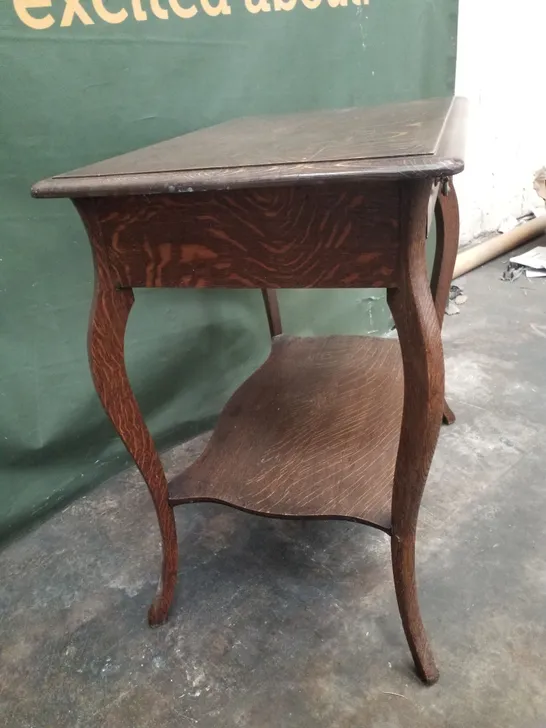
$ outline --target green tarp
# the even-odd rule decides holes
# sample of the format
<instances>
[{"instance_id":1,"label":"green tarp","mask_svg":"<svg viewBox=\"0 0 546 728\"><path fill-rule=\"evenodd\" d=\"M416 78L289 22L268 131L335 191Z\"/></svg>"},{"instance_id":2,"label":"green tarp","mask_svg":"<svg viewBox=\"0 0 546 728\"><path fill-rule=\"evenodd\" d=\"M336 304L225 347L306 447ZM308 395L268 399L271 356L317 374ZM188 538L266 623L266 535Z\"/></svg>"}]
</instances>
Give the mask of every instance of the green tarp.
<instances>
[{"instance_id":1,"label":"green tarp","mask_svg":"<svg viewBox=\"0 0 546 728\"><path fill-rule=\"evenodd\" d=\"M77 0L4 0L0 5L1 114L0 267L0 538L5 538L125 465L127 457L103 413L92 387L86 360L86 327L92 287L92 267L88 243L79 219L68 201L33 201L29 195L30 184L39 179L233 117L251 114L361 105L452 94L454 82L457 0L278 0ZM129 373L152 430L162 447L189 436L208 426L231 391L267 353L267 325L258 291L140 291L129 323L127 351ZM389 322L383 298L377 291L290 291L280 294L286 329L299 333L384 331Z\"/></svg>"}]
</instances>

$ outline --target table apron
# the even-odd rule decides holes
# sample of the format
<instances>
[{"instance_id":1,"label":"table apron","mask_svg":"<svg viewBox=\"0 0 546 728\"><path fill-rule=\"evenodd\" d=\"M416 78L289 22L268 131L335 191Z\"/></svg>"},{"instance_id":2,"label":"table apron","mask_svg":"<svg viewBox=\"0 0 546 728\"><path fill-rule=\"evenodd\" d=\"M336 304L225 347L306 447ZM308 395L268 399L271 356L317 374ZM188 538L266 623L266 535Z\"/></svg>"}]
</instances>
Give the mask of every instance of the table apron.
<instances>
[{"instance_id":1,"label":"table apron","mask_svg":"<svg viewBox=\"0 0 546 728\"><path fill-rule=\"evenodd\" d=\"M84 218L94 218L94 245L106 246L112 280L121 287L311 288L394 287L400 239L400 196L398 183L340 183L338 184L203 192L199 193L98 198L76 202Z\"/></svg>"}]
</instances>

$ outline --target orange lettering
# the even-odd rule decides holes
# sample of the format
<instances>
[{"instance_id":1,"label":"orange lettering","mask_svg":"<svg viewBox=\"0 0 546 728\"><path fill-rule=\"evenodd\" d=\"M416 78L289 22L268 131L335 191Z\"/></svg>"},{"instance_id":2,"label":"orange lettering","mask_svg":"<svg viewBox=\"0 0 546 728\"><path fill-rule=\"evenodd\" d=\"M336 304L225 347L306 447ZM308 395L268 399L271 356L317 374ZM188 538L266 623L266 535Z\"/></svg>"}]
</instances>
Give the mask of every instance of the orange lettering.
<instances>
[{"instance_id":1,"label":"orange lettering","mask_svg":"<svg viewBox=\"0 0 546 728\"><path fill-rule=\"evenodd\" d=\"M231 15L231 8L228 3L228 0L220 0L219 4L214 7L210 2L210 0L201 0L201 4L205 13L211 16L217 16L221 14L226 15Z\"/></svg>"},{"instance_id":2,"label":"orange lettering","mask_svg":"<svg viewBox=\"0 0 546 728\"><path fill-rule=\"evenodd\" d=\"M254 14L262 12L268 12L272 10L269 4L268 0L251 0L245 0L245 7L249 12Z\"/></svg>"},{"instance_id":3,"label":"orange lettering","mask_svg":"<svg viewBox=\"0 0 546 728\"><path fill-rule=\"evenodd\" d=\"M160 6L159 0L150 0L150 6L153 13L157 18L162 19L168 19L168 11Z\"/></svg>"},{"instance_id":4,"label":"orange lettering","mask_svg":"<svg viewBox=\"0 0 546 728\"><path fill-rule=\"evenodd\" d=\"M135 20L139 21L143 21L147 20L147 12L142 9L141 0L132 0L132 7Z\"/></svg>"},{"instance_id":5,"label":"orange lettering","mask_svg":"<svg viewBox=\"0 0 546 728\"><path fill-rule=\"evenodd\" d=\"M115 12L108 11L104 6L103 0L92 0L94 9L99 17L106 22L110 24L118 24L127 19L128 15L126 8Z\"/></svg>"},{"instance_id":6,"label":"orange lettering","mask_svg":"<svg viewBox=\"0 0 546 728\"><path fill-rule=\"evenodd\" d=\"M63 27L71 26L74 16L77 16L82 23L86 25L94 24L94 22L87 12L80 6L80 0L65 0L66 4L60 25Z\"/></svg>"},{"instance_id":7,"label":"orange lettering","mask_svg":"<svg viewBox=\"0 0 546 728\"><path fill-rule=\"evenodd\" d=\"M181 18L188 19L195 16L197 13L197 9L195 5L193 5L189 8L185 8L181 6L177 0L170 0L170 5L174 13Z\"/></svg>"},{"instance_id":8,"label":"orange lettering","mask_svg":"<svg viewBox=\"0 0 546 728\"><path fill-rule=\"evenodd\" d=\"M29 27L36 30L45 30L52 26L55 22L53 16L49 13L40 18L36 17L29 12L29 9L44 8L48 8L52 6L52 0L14 0L14 9L17 15L22 22Z\"/></svg>"}]
</instances>

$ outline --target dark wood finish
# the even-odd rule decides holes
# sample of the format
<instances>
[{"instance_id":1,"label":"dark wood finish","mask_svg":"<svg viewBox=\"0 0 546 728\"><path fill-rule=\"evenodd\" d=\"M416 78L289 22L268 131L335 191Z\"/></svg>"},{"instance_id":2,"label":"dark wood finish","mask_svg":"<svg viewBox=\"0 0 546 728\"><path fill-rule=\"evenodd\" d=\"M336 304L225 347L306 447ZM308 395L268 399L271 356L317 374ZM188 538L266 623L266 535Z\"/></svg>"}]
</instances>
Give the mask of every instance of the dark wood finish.
<instances>
[{"instance_id":1,"label":"dark wood finish","mask_svg":"<svg viewBox=\"0 0 546 728\"><path fill-rule=\"evenodd\" d=\"M275 290L266 289L262 289L262 292L271 338L282 334L282 324L280 311L277 294Z\"/></svg>"},{"instance_id":2,"label":"dark wood finish","mask_svg":"<svg viewBox=\"0 0 546 728\"><path fill-rule=\"evenodd\" d=\"M58 178L97 177L171 171L171 172L208 169L221 170L245 167L261 167L312 162L332 162L350 159L371 159L435 154L445 119L452 103L449 97L367 108L353 108L240 118L178 137L58 176Z\"/></svg>"},{"instance_id":3,"label":"dark wood finish","mask_svg":"<svg viewBox=\"0 0 546 728\"><path fill-rule=\"evenodd\" d=\"M435 209L436 231L436 250L431 281L431 288L440 325L442 327L444 317L455 266L459 242L459 212L458 201L455 188L452 180L446 179L442 181L440 192L437 198ZM455 421L455 416L448 404L444 402L443 422L451 426Z\"/></svg>"},{"instance_id":4,"label":"dark wood finish","mask_svg":"<svg viewBox=\"0 0 546 728\"><path fill-rule=\"evenodd\" d=\"M341 184L335 186L282 188L197 193L190 195L113 198L102 198L95 203L104 239L109 241L109 264L117 284L122 287L184 287L263 288L384 287L393 285L398 243L398 217L399 195L396 185L378 183L365 185Z\"/></svg>"},{"instance_id":5,"label":"dark wood finish","mask_svg":"<svg viewBox=\"0 0 546 728\"><path fill-rule=\"evenodd\" d=\"M157 515L162 541L163 560L161 576L156 596L149 610L148 617L150 625L155 626L165 622L173 598L177 575L178 551L175 520L172 508L168 501L168 489L166 477L159 457L129 383L124 361L124 336L128 317L134 301L133 293L131 289L117 290L112 279L106 248L102 243L101 230L93 210L93 203L78 207L87 230L92 247L95 269L95 289L89 324L88 341L89 363L95 387L105 410L126 447L139 469L149 489Z\"/></svg>"},{"instance_id":6,"label":"dark wood finish","mask_svg":"<svg viewBox=\"0 0 546 728\"><path fill-rule=\"evenodd\" d=\"M195 501L216 501L259 514L283 517L346 518L373 525L391 535L394 582L402 621L419 676L429 684L439 677L419 613L415 574L415 535L420 502L439 431L444 403L444 373L440 329L458 238L457 200L454 191L437 199L438 246L431 286L427 282L425 259L427 205L434 180L451 176L462 168L460 127L465 103L435 100L371 110L349 110L234 122L40 183L33 188L34 196L71 196L86 225L93 250L96 274L95 294L89 328L89 354L94 383L105 409L147 483L157 513L162 541L163 565L157 596L149 611L150 625L165 621L173 598L177 566L177 545L173 505ZM126 376L122 342L136 287L250 287L262 289L272 341L271 356L229 399L204 454L169 483ZM344 336L305 338L281 336L281 321L275 287L360 287L385 286L400 341Z\"/></svg>"},{"instance_id":7,"label":"dark wood finish","mask_svg":"<svg viewBox=\"0 0 546 728\"><path fill-rule=\"evenodd\" d=\"M205 451L187 470L169 484L171 505L202 500L227 503L249 511L270 515L297 517L342 517L365 522L389 531L393 476L400 434L403 388L402 366L398 341L354 336L303 338L282 336L274 339L270 357L238 390L226 405Z\"/></svg>"},{"instance_id":8,"label":"dark wood finish","mask_svg":"<svg viewBox=\"0 0 546 728\"><path fill-rule=\"evenodd\" d=\"M43 181L34 186L32 192L35 197L71 197L167 194L215 189L255 188L274 185L306 185L336 180L390 179L451 176L463 170L463 140L460 132L466 112L466 100L458 98L428 100L378 107L252 119L241 119L190 134Z\"/></svg>"},{"instance_id":9,"label":"dark wood finish","mask_svg":"<svg viewBox=\"0 0 546 728\"><path fill-rule=\"evenodd\" d=\"M417 597L415 577L415 536L419 506L438 436L442 418L444 391L444 364L439 323L427 278L425 250L427 207L431 187L430 180L404 184L401 215L404 226L400 258L400 287L387 292L388 301L399 335L404 371L404 404L400 440L393 485L392 514L392 560L397 599L406 636L420 677L428 683L436 682L438 674L421 619Z\"/></svg>"}]
</instances>

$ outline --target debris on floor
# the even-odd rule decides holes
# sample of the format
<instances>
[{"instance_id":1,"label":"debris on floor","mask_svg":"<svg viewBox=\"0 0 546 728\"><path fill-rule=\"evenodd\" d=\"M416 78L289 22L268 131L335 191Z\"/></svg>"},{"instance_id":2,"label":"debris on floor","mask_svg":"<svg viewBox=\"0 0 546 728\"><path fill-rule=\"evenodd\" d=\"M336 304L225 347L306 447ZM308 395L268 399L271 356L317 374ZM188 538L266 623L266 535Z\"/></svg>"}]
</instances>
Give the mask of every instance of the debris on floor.
<instances>
[{"instance_id":1,"label":"debris on floor","mask_svg":"<svg viewBox=\"0 0 546 728\"><path fill-rule=\"evenodd\" d=\"M459 306L465 304L468 298L460 287L454 284L450 288L449 296L445 311L446 315L456 315L460 313Z\"/></svg>"},{"instance_id":2,"label":"debris on floor","mask_svg":"<svg viewBox=\"0 0 546 728\"><path fill-rule=\"evenodd\" d=\"M509 262L500 277L501 280L507 282L512 282L516 280L524 273L525 267L519 263Z\"/></svg>"},{"instance_id":3,"label":"debris on floor","mask_svg":"<svg viewBox=\"0 0 546 728\"><path fill-rule=\"evenodd\" d=\"M538 246L522 254L511 257L508 265L502 275L502 280L514 281L525 271L527 278L546 277L546 247L542 246Z\"/></svg>"}]
</instances>

